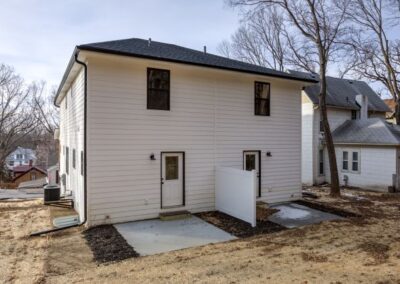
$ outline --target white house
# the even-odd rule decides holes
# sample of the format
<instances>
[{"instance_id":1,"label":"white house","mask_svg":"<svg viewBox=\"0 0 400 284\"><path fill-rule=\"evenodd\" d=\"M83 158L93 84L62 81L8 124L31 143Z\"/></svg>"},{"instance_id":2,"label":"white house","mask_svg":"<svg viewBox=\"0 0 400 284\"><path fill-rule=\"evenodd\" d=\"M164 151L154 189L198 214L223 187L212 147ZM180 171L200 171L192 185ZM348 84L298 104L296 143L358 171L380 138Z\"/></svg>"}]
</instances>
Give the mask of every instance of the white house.
<instances>
[{"instance_id":1,"label":"white house","mask_svg":"<svg viewBox=\"0 0 400 284\"><path fill-rule=\"evenodd\" d=\"M397 145L392 138L387 129L397 128L388 124L384 120L388 108L383 101L365 82L338 78L328 77L327 82L328 94L327 92L328 119L333 136L336 152L340 183L344 185L387 191L389 186L393 185L393 174L396 174L397 160L396 149ZM321 126L320 113L318 102L319 85L313 85L304 89L302 93L302 183L308 185L330 182L329 163L325 147L323 130ZM379 136L382 131L387 135L379 141ZM360 135L368 135L364 139L360 139ZM305 74L298 72L291 72L295 74Z\"/></svg>"},{"instance_id":2,"label":"white house","mask_svg":"<svg viewBox=\"0 0 400 284\"><path fill-rule=\"evenodd\" d=\"M257 171L257 199L272 203L297 199L301 197L301 89L305 86L315 83L315 79L273 70L174 45L139 39L128 39L77 46L70 61L55 99L55 104L60 107L61 120L60 127L60 172L65 182L63 190L73 191L76 209L81 219L87 221L87 226L152 218L158 217L160 213L186 209L193 213L215 209L215 171L218 166Z\"/></svg>"},{"instance_id":3,"label":"white house","mask_svg":"<svg viewBox=\"0 0 400 284\"><path fill-rule=\"evenodd\" d=\"M11 169L15 166L34 165L36 161L36 156L34 150L28 148L24 148L19 146L7 157L6 161L8 168Z\"/></svg>"}]
</instances>

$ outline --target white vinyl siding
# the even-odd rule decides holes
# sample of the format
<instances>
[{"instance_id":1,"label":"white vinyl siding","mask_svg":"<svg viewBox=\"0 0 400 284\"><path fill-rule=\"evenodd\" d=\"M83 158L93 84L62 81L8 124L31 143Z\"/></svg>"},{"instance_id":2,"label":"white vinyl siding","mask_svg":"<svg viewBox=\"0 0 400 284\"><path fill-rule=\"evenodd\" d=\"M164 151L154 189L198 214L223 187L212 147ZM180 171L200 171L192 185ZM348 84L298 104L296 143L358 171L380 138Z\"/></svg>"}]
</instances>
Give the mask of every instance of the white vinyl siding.
<instances>
[{"instance_id":1,"label":"white vinyl siding","mask_svg":"<svg viewBox=\"0 0 400 284\"><path fill-rule=\"evenodd\" d=\"M66 174L66 187L62 186L63 192L68 191L72 191L75 208L78 212L81 218L83 217L83 177L80 173L79 166L73 168L72 164L73 160L73 151L78 152L83 151L84 117L84 73L82 69L78 74L60 105L60 145L63 149L60 152L60 175ZM66 162L66 147L69 147L69 170L67 175ZM76 165L79 165L78 159L76 159ZM68 100L68 107L64 106ZM59 181L62 185L62 180Z\"/></svg>"},{"instance_id":2,"label":"white vinyl siding","mask_svg":"<svg viewBox=\"0 0 400 284\"><path fill-rule=\"evenodd\" d=\"M339 170L339 180L341 185L344 185L344 175L348 176L348 185L351 186L382 191L388 191L388 186L392 186L392 175L396 173L396 147L366 147L368 146L357 147L341 146L337 145L336 148L337 161ZM348 171L342 171L342 155L343 151L348 151ZM358 171L352 171L353 152L358 152ZM326 169L327 181L330 182L330 178L329 167Z\"/></svg>"},{"instance_id":3,"label":"white vinyl siding","mask_svg":"<svg viewBox=\"0 0 400 284\"><path fill-rule=\"evenodd\" d=\"M191 66L139 59L101 55L89 55L89 92L88 101L89 136L88 163L89 225L137 220L157 217L160 211L160 151L185 151L186 206L181 209L197 212L215 209L214 190L215 166L226 166L242 169L243 150L261 150L262 178L262 200L278 202L301 198L301 102L300 95L301 83ZM148 67L170 70L170 111L147 110L146 105L146 71ZM254 81L271 82L271 116L254 116ZM151 153L155 155L156 161L150 160ZM271 157L266 156L267 151L272 153Z\"/></svg>"},{"instance_id":4,"label":"white vinyl siding","mask_svg":"<svg viewBox=\"0 0 400 284\"><path fill-rule=\"evenodd\" d=\"M314 184L314 178L313 161L314 153L313 151L315 142L313 133L314 127L313 128L314 120L314 105L303 92L302 93L302 183L309 185Z\"/></svg>"}]
</instances>

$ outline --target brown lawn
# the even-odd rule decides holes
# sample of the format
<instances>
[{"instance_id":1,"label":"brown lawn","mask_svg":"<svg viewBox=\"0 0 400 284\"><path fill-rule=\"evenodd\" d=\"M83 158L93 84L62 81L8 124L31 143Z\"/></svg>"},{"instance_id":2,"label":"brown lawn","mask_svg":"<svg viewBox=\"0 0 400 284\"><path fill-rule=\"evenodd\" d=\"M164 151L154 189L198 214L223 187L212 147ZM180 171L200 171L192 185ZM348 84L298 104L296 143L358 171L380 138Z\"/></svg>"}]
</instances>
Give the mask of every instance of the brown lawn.
<instances>
[{"instance_id":1,"label":"brown lawn","mask_svg":"<svg viewBox=\"0 0 400 284\"><path fill-rule=\"evenodd\" d=\"M330 199L325 188L315 188L311 190L321 197L317 202L357 213L363 217L324 223L222 243L157 255L130 259L116 263L98 264L94 262L92 253L83 236L81 227L40 237L28 238L28 233L50 226L51 217L66 214L65 209L48 208L40 205L40 201L12 202L0 202L0 283L75 283L79 282L112 283L145 283L160 282L181 283L202 282L237 283L241 282L252 283L264 282L281 283L400 283L400 194L394 195L345 190L346 195L340 199Z\"/></svg>"}]
</instances>

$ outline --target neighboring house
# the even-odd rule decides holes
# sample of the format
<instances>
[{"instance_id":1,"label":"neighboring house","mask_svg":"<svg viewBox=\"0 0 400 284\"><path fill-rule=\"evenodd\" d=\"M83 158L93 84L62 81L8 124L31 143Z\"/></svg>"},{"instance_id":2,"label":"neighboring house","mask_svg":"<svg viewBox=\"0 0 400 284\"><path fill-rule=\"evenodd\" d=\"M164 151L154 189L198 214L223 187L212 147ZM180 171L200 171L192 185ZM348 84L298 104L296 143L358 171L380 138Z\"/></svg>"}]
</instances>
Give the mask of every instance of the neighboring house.
<instances>
[{"instance_id":1,"label":"neighboring house","mask_svg":"<svg viewBox=\"0 0 400 284\"><path fill-rule=\"evenodd\" d=\"M396 118L394 116L396 104L394 99L384 99L385 104L387 105L390 110L391 111L386 112L386 120L387 120L393 123L396 123Z\"/></svg>"},{"instance_id":2,"label":"neighboring house","mask_svg":"<svg viewBox=\"0 0 400 284\"><path fill-rule=\"evenodd\" d=\"M339 177L341 184L359 187L381 191L388 191L389 187L399 188L397 178L400 172L400 126L390 124L381 118L369 118L371 119L349 120L340 126L332 133L335 145L335 149L338 163ZM327 166L327 178L329 181L330 170Z\"/></svg>"},{"instance_id":3,"label":"neighboring house","mask_svg":"<svg viewBox=\"0 0 400 284\"><path fill-rule=\"evenodd\" d=\"M16 150L11 153L7 158L6 161L8 168L11 169L16 166L31 165L35 165L36 160L36 156L34 151L31 149L20 147L18 146Z\"/></svg>"},{"instance_id":4,"label":"neighboring house","mask_svg":"<svg viewBox=\"0 0 400 284\"><path fill-rule=\"evenodd\" d=\"M352 121L359 124L361 120L368 120L364 127L368 128L368 123L371 118L378 118L385 119L385 114L389 109L376 93L365 82L331 77L327 77L327 107L328 119L332 133L335 133L334 140L336 146L338 168L341 186L345 184L352 186L362 187L386 190L388 186L393 184L385 178L385 182L377 183L375 176L380 173L382 169L390 170L389 175L395 174L390 167L384 167L380 162L378 164L380 151L386 151L380 147L379 149L374 145L369 145L368 141L363 142L356 139L357 133L351 133L347 135L355 137L354 141L349 143L347 146L356 145L358 150L345 149L341 140L335 140L343 129L339 127ZM302 95L302 182L307 185L320 184L330 181L329 163L325 144L318 103L319 85L313 85L304 89ZM342 167L342 159L343 155L347 158L349 164L348 169ZM359 163L357 170L352 171L350 166L353 161L355 166ZM378 159L370 165L363 164L370 159ZM379 157L372 156L366 157L363 161L363 156L374 153ZM354 175L363 179L363 183L358 182ZM347 181L343 180L345 175L347 176ZM359 149L363 146L363 152ZM393 160L397 157L393 156Z\"/></svg>"},{"instance_id":5,"label":"neighboring house","mask_svg":"<svg viewBox=\"0 0 400 284\"><path fill-rule=\"evenodd\" d=\"M87 226L154 218L165 212L187 210L193 213L215 209L215 175L216 165L257 171L257 194L260 200L272 203L293 200L301 198L301 89L305 86L316 83L315 79L295 75L241 62L175 45L138 39L129 39L77 46L66 71L56 96L55 104L60 107L60 171L63 191L72 191L75 207L82 221L87 211ZM87 79L83 65L83 61L87 67Z\"/></svg>"},{"instance_id":6,"label":"neighboring house","mask_svg":"<svg viewBox=\"0 0 400 284\"><path fill-rule=\"evenodd\" d=\"M18 166L13 168L14 176L14 177L12 182L16 184L18 186L21 182L32 181L40 179L47 177L47 175L46 171L34 166Z\"/></svg>"}]
</instances>

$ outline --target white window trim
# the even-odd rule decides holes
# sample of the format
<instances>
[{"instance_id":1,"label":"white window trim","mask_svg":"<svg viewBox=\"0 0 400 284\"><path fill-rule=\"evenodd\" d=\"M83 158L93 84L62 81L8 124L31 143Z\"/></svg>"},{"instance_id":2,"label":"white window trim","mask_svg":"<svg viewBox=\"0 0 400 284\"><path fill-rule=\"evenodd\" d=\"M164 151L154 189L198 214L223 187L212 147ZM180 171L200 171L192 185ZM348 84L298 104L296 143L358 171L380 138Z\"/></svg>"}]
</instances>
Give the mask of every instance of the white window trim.
<instances>
[{"instance_id":1,"label":"white window trim","mask_svg":"<svg viewBox=\"0 0 400 284\"><path fill-rule=\"evenodd\" d=\"M361 151L359 150L346 149L342 149L340 153L341 153L341 172L345 173L349 173L360 174L361 172ZM357 159L358 165L358 169L357 171L353 171L352 169L353 161L353 152L357 152L358 154L358 161ZM348 158L347 160L348 164L348 168L347 170L343 169L343 152L348 152Z\"/></svg>"}]
</instances>

